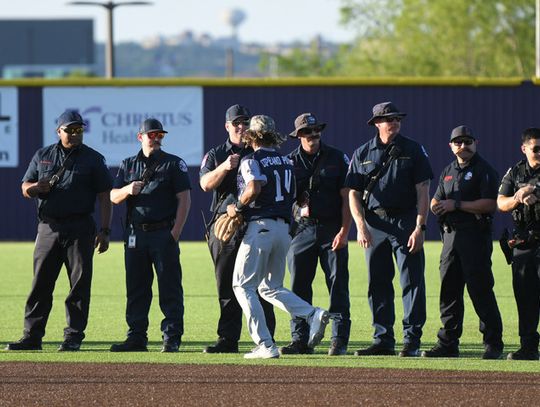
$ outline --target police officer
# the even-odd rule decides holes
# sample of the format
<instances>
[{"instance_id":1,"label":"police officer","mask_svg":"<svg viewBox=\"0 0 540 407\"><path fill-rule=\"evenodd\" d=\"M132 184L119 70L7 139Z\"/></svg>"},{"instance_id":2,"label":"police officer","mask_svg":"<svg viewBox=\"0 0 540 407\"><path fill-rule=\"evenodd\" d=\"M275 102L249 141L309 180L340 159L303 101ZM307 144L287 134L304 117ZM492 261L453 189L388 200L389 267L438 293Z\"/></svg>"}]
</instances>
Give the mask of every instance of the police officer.
<instances>
[{"instance_id":1,"label":"police officer","mask_svg":"<svg viewBox=\"0 0 540 407\"><path fill-rule=\"evenodd\" d=\"M115 205L126 201L127 209L127 218L124 244L127 297L126 319L129 327L126 340L122 343L112 345L110 350L114 352L147 351L147 341L148 315L152 298L153 266L157 276L160 308L164 316L161 325L163 340L162 352L178 352L183 332L183 315L184 311L182 281L182 271L179 259L179 250L178 241L185 223L191 205L190 186L186 163L180 158L161 150L162 141L166 133L160 121L150 117L141 124L137 137L142 147L138 154L123 161L114 181L114 187L111 193L111 200Z\"/></svg>"},{"instance_id":2,"label":"police officer","mask_svg":"<svg viewBox=\"0 0 540 407\"><path fill-rule=\"evenodd\" d=\"M511 238L508 242L513 249L512 273L514 294L517 304L519 323L520 349L508 354L508 359L515 360L539 360L539 334L538 329L540 309L540 202L538 191L540 183L540 128L528 128L522 132L522 144L521 149L526 158L519 162L506 173L501 184L497 201L498 208L503 212L512 212L515 227Z\"/></svg>"},{"instance_id":3,"label":"police officer","mask_svg":"<svg viewBox=\"0 0 540 407\"><path fill-rule=\"evenodd\" d=\"M373 316L374 336L372 345L366 349L361 349L354 353L358 356L394 355L395 340L393 326L395 320L393 280L394 274L393 253L400 272L404 316L403 321L404 345L399 355L404 357L418 356L422 331L426 318L424 267L425 263L423 248L425 231L429 205L429 185L433 174L424 148L416 142L400 134L401 120L406 114L402 112L390 101L373 106L373 115L367 123L377 128L376 136L355 151L347 176L345 185L352 189L349 196L352 215L356 224L359 244L365 249L369 275L368 298Z\"/></svg>"},{"instance_id":4,"label":"police officer","mask_svg":"<svg viewBox=\"0 0 540 407\"><path fill-rule=\"evenodd\" d=\"M66 111L58 117L56 131L60 139L58 143L42 148L36 152L23 178L22 189L23 196L27 198L37 198L39 223L34 252L34 276L30 293L26 302L23 337L18 341L7 345L7 350L41 350L47 322L52 306L54 286L62 266L65 265L70 283L70 290L65 302L67 326L64 330L64 340L58 351L78 351L85 336L84 331L87 325L89 309L94 247L101 254L108 249L112 210L108 196L113 183L103 156L83 143L84 121L76 111ZM96 226L92 217L97 196L99 204L101 229L96 233Z\"/></svg>"},{"instance_id":5,"label":"police officer","mask_svg":"<svg viewBox=\"0 0 540 407\"><path fill-rule=\"evenodd\" d=\"M289 227L290 216L295 190L293 169L288 159L280 155L274 148L285 139L276 131L274 120L268 116L258 115L251 118L249 130L243 136L254 152L242 159L238 176L239 196L237 203L228 205L227 212L229 216L236 217L238 213L242 213L247 224L247 229L239 248L234 268L233 289L246 317L249 332L257 347L243 357L250 359L279 357L279 352L268 329L263 310L257 292L265 299L281 309L285 310L294 318L303 318L309 326L308 347L315 347L324 335L325 328L329 320L329 313L306 302L287 289L283 287L286 257L290 242Z\"/></svg>"},{"instance_id":6,"label":"police officer","mask_svg":"<svg viewBox=\"0 0 540 407\"><path fill-rule=\"evenodd\" d=\"M341 151L321 142L321 133L327 124L318 122L316 116L310 113L305 113L298 116L295 121L295 129L289 136L300 140L300 146L289 155L293 164L296 180L297 199L293 207L294 219L292 229L293 238L288 254L288 265L291 276L291 290L310 304L313 296L312 285L317 267L317 258L321 263L330 297L330 305L329 310L334 316L331 345L328 351L329 355L346 355L351 325L350 314L348 256L348 235L352 219L350 212L348 196L349 189L344 187L349 161L348 157ZM291 323L292 343L279 349L282 354L313 354L313 349L307 347L308 337L308 326L304 319L293 319Z\"/></svg>"},{"instance_id":7,"label":"police officer","mask_svg":"<svg viewBox=\"0 0 540 407\"><path fill-rule=\"evenodd\" d=\"M422 352L423 357L459 357L459 341L463 328L464 306L463 291L466 286L479 319L485 350L482 359L500 359L503 350L501 317L493 290L494 282L491 266L492 242L491 223L492 215L496 209L496 201L499 178L497 172L476 151L478 143L469 127L461 125L452 130L449 145L457 160L446 167L441 174L437 190L431 202L431 210L439 219L443 244L440 260L441 287L440 294L440 313L443 326L438 333L438 343L430 350Z\"/></svg>"},{"instance_id":8,"label":"police officer","mask_svg":"<svg viewBox=\"0 0 540 407\"><path fill-rule=\"evenodd\" d=\"M212 149L204 156L200 170L200 186L205 192L213 191L213 198L211 208L213 215L208 228L208 244L214 264L220 310L220 316L217 329L218 339L216 343L205 348L204 353L237 353L242 326L242 310L234 294L232 287L232 278L236 257L241 240L240 236L236 235L227 243L222 243L215 237L213 227L214 221L222 214L226 212L227 205L236 201L238 196L237 187L237 180L238 166L241 159L254 151L249 146L245 146L241 138L249 126L250 112L246 107L236 104L228 108L225 115L225 129L229 136L226 142ZM262 304L269 329L273 335L275 328L275 318L272 305L263 300Z\"/></svg>"}]
</instances>

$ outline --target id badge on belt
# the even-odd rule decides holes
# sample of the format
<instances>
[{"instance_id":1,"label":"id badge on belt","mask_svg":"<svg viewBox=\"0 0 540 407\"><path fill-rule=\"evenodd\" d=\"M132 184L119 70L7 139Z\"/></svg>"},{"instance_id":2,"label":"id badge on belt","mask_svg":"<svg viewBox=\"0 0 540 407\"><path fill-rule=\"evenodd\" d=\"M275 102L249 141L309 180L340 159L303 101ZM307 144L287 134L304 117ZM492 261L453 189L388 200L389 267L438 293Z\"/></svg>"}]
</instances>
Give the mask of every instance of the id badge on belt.
<instances>
[{"instance_id":1,"label":"id badge on belt","mask_svg":"<svg viewBox=\"0 0 540 407\"><path fill-rule=\"evenodd\" d=\"M128 242L127 247L131 249L137 248L136 247L136 235L135 235L133 226L131 226L131 231L128 237Z\"/></svg>"}]
</instances>

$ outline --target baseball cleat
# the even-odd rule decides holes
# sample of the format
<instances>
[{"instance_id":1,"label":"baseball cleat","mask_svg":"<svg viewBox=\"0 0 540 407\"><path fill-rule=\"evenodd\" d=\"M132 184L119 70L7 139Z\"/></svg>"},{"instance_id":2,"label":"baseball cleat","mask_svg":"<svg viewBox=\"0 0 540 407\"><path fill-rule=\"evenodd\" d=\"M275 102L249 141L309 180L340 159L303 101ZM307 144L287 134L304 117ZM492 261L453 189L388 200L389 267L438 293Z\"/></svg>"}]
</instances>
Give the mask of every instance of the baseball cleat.
<instances>
[{"instance_id":1,"label":"baseball cleat","mask_svg":"<svg viewBox=\"0 0 540 407\"><path fill-rule=\"evenodd\" d=\"M262 359L279 358L280 355L278 349L275 344L274 344L267 348L264 344L261 344L248 353L244 354L244 359Z\"/></svg>"},{"instance_id":2,"label":"baseball cleat","mask_svg":"<svg viewBox=\"0 0 540 407\"><path fill-rule=\"evenodd\" d=\"M313 348L317 346L320 343L324 336L325 330L330 318L330 314L326 310L316 307L312 314L308 319L308 323L310 327L308 347Z\"/></svg>"}]
</instances>

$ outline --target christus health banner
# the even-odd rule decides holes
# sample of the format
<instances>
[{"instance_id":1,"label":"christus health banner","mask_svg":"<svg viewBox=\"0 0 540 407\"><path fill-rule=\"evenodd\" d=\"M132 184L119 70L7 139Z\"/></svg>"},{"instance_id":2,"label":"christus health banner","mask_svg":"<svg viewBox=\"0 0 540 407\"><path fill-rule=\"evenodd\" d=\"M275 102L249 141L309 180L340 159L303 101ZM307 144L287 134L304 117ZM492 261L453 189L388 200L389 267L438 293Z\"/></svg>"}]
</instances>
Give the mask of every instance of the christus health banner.
<instances>
[{"instance_id":1,"label":"christus health banner","mask_svg":"<svg viewBox=\"0 0 540 407\"><path fill-rule=\"evenodd\" d=\"M0 167L18 167L19 161L19 154L18 113L18 95L16 87L0 87Z\"/></svg>"},{"instance_id":2,"label":"christus health banner","mask_svg":"<svg viewBox=\"0 0 540 407\"><path fill-rule=\"evenodd\" d=\"M162 149L183 158L188 166L199 166L203 153L203 93L201 87L46 87L43 91L43 141L45 146L59 141L56 131L56 118L67 109L78 111L85 121L84 143L104 155L108 166L119 166L122 160L137 153L140 149L140 143L137 139L137 133L141 123L147 118L153 117L159 120L168 133L163 140Z\"/></svg>"}]
</instances>

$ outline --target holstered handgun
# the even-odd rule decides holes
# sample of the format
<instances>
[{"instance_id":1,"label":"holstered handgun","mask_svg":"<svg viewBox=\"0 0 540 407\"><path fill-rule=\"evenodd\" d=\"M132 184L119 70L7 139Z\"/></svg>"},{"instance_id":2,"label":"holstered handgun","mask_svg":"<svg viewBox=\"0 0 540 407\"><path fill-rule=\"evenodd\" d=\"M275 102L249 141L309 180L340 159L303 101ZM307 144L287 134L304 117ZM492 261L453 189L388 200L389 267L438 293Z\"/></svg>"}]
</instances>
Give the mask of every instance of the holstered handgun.
<instances>
[{"instance_id":1,"label":"holstered handgun","mask_svg":"<svg viewBox=\"0 0 540 407\"><path fill-rule=\"evenodd\" d=\"M500 246L505 258L508 265L512 264L513 256L513 251L509 244L509 239L510 237L509 232L507 228L505 228L502 233L501 237L499 240Z\"/></svg>"}]
</instances>

